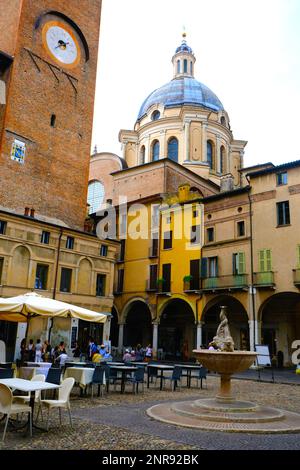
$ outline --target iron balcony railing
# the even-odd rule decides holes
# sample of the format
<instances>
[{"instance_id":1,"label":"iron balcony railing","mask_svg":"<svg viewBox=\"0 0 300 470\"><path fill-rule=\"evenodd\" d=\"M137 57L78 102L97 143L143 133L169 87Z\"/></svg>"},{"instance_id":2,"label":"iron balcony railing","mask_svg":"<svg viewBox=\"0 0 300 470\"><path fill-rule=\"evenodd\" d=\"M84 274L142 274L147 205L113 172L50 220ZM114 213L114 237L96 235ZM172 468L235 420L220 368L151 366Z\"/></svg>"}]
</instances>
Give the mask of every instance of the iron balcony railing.
<instances>
[{"instance_id":1,"label":"iron balcony railing","mask_svg":"<svg viewBox=\"0 0 300 470\"><path fill-rule=\"evenodd\" d=\"M253 274L254 280L253 285L256 287L274 287L275 285L275 281L274 272L270 271L266 271L268 272L258 272Z\"/></svg>"},{"instance_id":2,"label":"iron balcony railing","mask_svg":"<svg viewBox=\"0 0 300 470\"><path fill-rule=\"evenodd\" d=\"M294 269L293 271L293 275L294 285L300 288L300 269Z\"/></svg>"},{"instance_id":3,"label":"iron balcony railing","mask_svg":"<svg viewBox=\"0 0 300 470\"><path fill-rule=\"evenodd\" d=\"M183 281L183 288L184 292L192 292L199 291L200 289L200 279L193 279L189 280Z\"/></svg>"},{"instance_id":4,"label":"iron balcony railing","mask_svg":"<svg viewBox=\"0 0 300 470\"><path fill-rule=\"evenodd\" d=\"M146 282L146 292L157 292L158 290L157 284L157 280L155 279L148 279Z\"/></svg>"},{"instance_id":5,"label":"iron balcony railing","mask_svg":"<svg viewBox=\"0 0 300 470\"><path fill-rule=\"evenodd\" d=\"M248 288L248 274L240 274L238 275L230 275L214 277L204 278L202 279L202 283L201 290L214 290L221 289L225 290L240 289L244 289Z\"/></svg>"}]
</instances>

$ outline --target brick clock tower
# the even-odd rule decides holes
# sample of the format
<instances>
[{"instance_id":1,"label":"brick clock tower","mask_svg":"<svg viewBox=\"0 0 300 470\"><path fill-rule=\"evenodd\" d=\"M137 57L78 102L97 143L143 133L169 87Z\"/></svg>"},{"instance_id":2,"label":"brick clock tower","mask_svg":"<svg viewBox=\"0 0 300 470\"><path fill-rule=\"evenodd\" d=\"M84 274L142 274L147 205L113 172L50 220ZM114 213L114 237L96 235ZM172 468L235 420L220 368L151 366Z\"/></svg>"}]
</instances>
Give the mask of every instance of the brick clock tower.
<instances>
[{"instance_id":1,"label":"brick clock tower","mask_svg":"<svg viewBox=\"0 0 300 470\"><path fill-rule=\"evenodd\" d=\"M24 207L34 208L36 215L83 230L85 216L95 89L101 7L101 0L0 0L0 208L24 215Z\"/></svg>"}]
</instances>

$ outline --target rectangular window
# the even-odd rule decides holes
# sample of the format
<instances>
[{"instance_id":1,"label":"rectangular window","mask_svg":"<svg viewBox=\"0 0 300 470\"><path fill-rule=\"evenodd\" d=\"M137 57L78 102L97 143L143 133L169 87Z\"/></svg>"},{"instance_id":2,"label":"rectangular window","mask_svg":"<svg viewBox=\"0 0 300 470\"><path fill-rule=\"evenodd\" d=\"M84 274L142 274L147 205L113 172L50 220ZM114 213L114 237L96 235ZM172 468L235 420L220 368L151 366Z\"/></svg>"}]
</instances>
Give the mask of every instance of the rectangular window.
<instances>
[{"instance_id":1,"label":"rectangular window","mask_svg":"<svg viewBox=\"0 0 300 470\"><path fill-rule=\"evenodd\" d=\"M191 227L191 234L190 243L193 244L200 244L200 225L196 225Z\"/></svg>"},{"instance_id":2,"label":"rectangular window","mask_svg":"<svg viewBox=\"0 0 300 470\"><path fill-rule=\"evenodd\" d=\"M158 269L158 265L150 265L150 281L149 286L150 290L156 290L157 286L157 281Z\"/></svg>"},{"instance_id":3,"label":"rectangular window","mask_svg":"<svg viewBox=\"0 0 300 470\"><path fill-rule=\"evenodd\" d=\"M71 287L72 273L72 269L66 268L62 268L61 271L60 292L71 292Z\"/></svg>"},{"instance_id":4,"label":"rectangular window","mask_svg":"<svg viewBox=\"0 0 300 470\"><path fill-rule=\"evenodd\" d=\"M74 246L74 238L69 236L68 235L66 242L66 248L69 249L73 250Z\"/></svg>"},{"instance_id":5,"label":"rectangular window","mask_svg":"<svg viewBox=\"0 0 300 470\"><path fill-rule=\"evenodd\" d=\"M119 261L123 262L125 259L125 239L122 239L121 242L120 254Z\"/></svg>"},{"instance_id":6,"label":"rectangular window","mask_svg":"<svg viewBox=\"0 0 300 470\"><path fill-rule=\"evenodd\" d=\"M164 281L163 288L163 292L171 292L171 264L163 264L162 269L162 273Z\"/></svg>"},{"instance_id":7,"label":"rectangular window","mask_svg":"<svg viewBox=\"0 0 300 470\"><path fill-rule=\"evenodd\" d=\"M118 277L117 292L123 292L124 284L124 269L120 269L119 271L118 269Z\"/></svg>"},{"instance_id":8,"label":"rectangular window","mask_svg":"<svg viewBox=\"0 0 300 470\"><path fill-rule=\"evenodd\" d=\"M281 172L283 173L278 173L277 176L277 183L278 187L280 185L287 185L288 181L288 177L287 172Z\"/></svg>"},{"instance_id":9,"label":"rectangular window","mask_svg":"<svg viewBox=\"0 0 300 470\"><path fill-rule=\"evenodd\" d=\"M40 289L45 290L47 289L48 269L49 269L48 265L37 264L36 273L35 285L35 289Z\"/></svg>"},{"instance_id":10,"label":"rectangular window","mask_svg":"<svg viewBox=\"0 0 300 470\"><path fill-rule=\"evenodd\" d=\"M277 203L277 225L280 226L286 225L290 225L290 216L289 201L285 201L283 202Z\"/></svg>"},{"instance_id":11,"label":"rectangular window","mask_svg":"<svg viewBox=\"0 0 300 470\"><path fill-rule=\"evenodd\" d=\"M158 234L153 234L152 243L150 250L150 257L157 257L158 255Z\"/></svg>"},{"instance_id":12,"label":"rectangular window","mask_svg":"<svg viewBox=\"0 0 300 470\"><path fill-rule=\"evenodd\" d=\"M245 274L246 270L245 263L245 253L243 252L239 253L234 253L233 256L233 275L240 275Z\"/></svg>"},{"instance_id":13,"label":"rectangular window","mask_svg":"<svg viewBox=\"0 0 300 470\"><path fill-rule=\"evenodd\" d=\"M272 256L271 251L270 249L266 249L264 250L260 250L259 253L259 271L262 272L270 272L272 269Z\"/></svg>"},{"instance_id":14,"label":"rectangular window","mask_svg":"<svg viewBox=\"0 0 300 470\"><path fill-rule=\"evenodd\" d=\"M208 228L206 232L207 234L207 242L210 243L208 242L213 242L214 240L214 228L212 227L210 228Z\"/></svg>"},{"instance_id":15,"label":"rectangular window","mask_svg":"<svg viewBox=\"0 0 300 470\"><path fill-rule=\"evenodd\" d=\"M237 235L238 237L242 237L245 236L245 222L243 221L241 221L237 223Z\"/></svg>"},{"instance_id":16,"label":"rectangular window","mask_svg":"<svg viewBox=\"0 0 300 470\"><path fill-rule=\"evenodd\" d=\"M172 231L167 231L169 232L164 232L164 240L163 249L171 249L172 247Z\"/></svg>"},{"instance_id":17,"label":"rectangular window","mask_svg":"<svg viewBox=\"0 0 300 470\"><path fill-rule=\"evenodd\" d=\"M97 274L96 287L96 296L104 297L105 295L106 276L106 275L101 274Z\"/></svg>"},{"instance_id":18,"label":"rectangular window","mask_svg":"<svg viewBox=\"0 0 300 470\"><path fill-rule=\"evenodd\" d=\"M2 258L0 258L0 286L2 282L2 275L3 271L4 259Z\"/></svg>"},{"instance_id":19,"label":"rectangular window","mask_svg":"<svg viewBox=\"0 0 300 470\"><path fill-rule=\"evenodd\" d=\"M0 219L0 234L5 235L7 223L6 221L1 221Z\"/></svg>"},{"instance_id":20,"label":"rectangular window","mask_svg":"<svg viewBox=\"0 0 300 470\"><path fill-rule=\"evenodd\" d=\"M207 277L211 278L219 276L218 275L218 257L210 257L209 259L208 257L207 272Z\"/></svg>"},{"instance_id":21,"label":"rectangular window","mask_svg":"<svg viewBox=\"0 0 300 470\"><path fill-rule=\"evenodd\" d=\"M41 239L41 243L45 244L49 244L50 238L50 232L46 231L42 231Z\"/></svg>"},{"instance_id":22,"label":"rectangular window","mask_svg":"<svg viewBox=\"0 0 300 470\"><path fill-rule=\"evenodd\" d=\"M100 250L100 256L105 257L107 257L108 253L108 246L106 245L101 245Z\"/></svg>"},{"instance_id":23,"label":"rectangular window","mask_svg":"<svg viewBox=\"0 0 300 470\"><path fill-rule=\"evenodd\" d=\"M190 276L191 274L190 289L193 290L197 290L199 289L200 271L200 260L198 259L196 260L191 260L190 263Z\"/></svg>"}]
</instances>

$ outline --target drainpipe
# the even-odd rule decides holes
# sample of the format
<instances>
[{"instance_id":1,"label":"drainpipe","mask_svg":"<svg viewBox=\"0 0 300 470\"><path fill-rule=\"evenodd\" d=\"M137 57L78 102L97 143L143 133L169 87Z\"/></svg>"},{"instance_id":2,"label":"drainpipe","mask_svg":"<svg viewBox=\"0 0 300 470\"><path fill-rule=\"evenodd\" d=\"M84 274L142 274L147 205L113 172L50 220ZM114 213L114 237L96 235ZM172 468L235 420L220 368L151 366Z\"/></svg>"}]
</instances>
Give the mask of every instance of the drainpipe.
<instances>
[{"instance_id":1,"label":"drainpipe","mask_svg":"<svg viewBox=\"0 0 300 470\"><path fill-rule=\"evenodd\" d=\"M52 298L54 299L56 298L57 282L58 272L59 262L61 243L61 241L63 233L63 229L61 227L60 231L58 243L57 256L56 261L55 272L54 285ZM51 335L51 331L53 327L53 318L51 318L51 325L49 329L48 336L48 341L50 342Z\"/></svg>"},{"instance_id":2,"label":"drainpipe","mask_svg":"<svg viewBox=\"0 0 300 470\"><path fill-rule=\"evenodd\" d=\"M253 337L254 347L255 349L256 339L256 313L255 308L254 287L254 272L253 265L254 267L253 252L253 225L252 206L252 202L250 192L249 190L248 195L249 204L250 216L250 258L251 280L251 287L250 285L251 291L252 308L253 318ZM250 176L246 175L246 178L251 190L250 181L249 177Z\"/></svg>"}]
</instances>

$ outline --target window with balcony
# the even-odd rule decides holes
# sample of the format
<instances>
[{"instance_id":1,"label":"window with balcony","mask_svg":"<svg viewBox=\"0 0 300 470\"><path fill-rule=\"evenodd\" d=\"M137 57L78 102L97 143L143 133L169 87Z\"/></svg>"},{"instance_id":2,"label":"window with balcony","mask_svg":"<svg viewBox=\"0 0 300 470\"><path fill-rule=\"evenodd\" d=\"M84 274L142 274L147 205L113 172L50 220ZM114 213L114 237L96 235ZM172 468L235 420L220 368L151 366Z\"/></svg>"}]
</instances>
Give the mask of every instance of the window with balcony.
<instances>
[{"instance_id":1,"label":"window with balcony","mask_svg":"<svg viewBox=\"0 0 300 470\"><path fill-rule=\"evenodd\" d=\"M191 275L190 284L190 289L188 290L197 290L199 289L200 279L200 259L195 259L197 260L190 260L190 277Z\"/></svg>"},{"instance_id":2,"label":"window with balcony","mask_svg":"<svg viewBox=\"0 0 300 470\"><path fill-rule=\"evenodd\" d=\"M5 235L6 231L7 223L8 222L0 220L0 233L1 235Z\"/></svg>"},{"instance_id":3,"label":"window with balcony","mask_svg":"<svg viewBox=\"0 0 300 470\"><path fill-rule=\"evenodd\" d=\"M167 231L169 232L164 232L164 236L163 249L172 249L172 231Z\"/></svg>"},{"instance_id":4,"label":"window with balcony","mask_svg":"<svg viewBox=\"0 0 300 470\"><path fill-rule=\"evenodd\" d=\"M243 252L239 252L241 253L234 253L233 256L233 275L236 276L245 274L246 270L245 259L245 253Z\"/></svg>"},{"instance_id":5,"label":"window with balcony","mask_svg":"<svg viewBox=\"0 0 300 470\"><path fill-rule=\"evenodd\" d=\"M124 284L124 269L120 269L119 271L118 269L117 280L117 291L118 293L122 293L123 292Z\"/></svg>"},{"instance_id":6,"label":"window with balcony","mask_svg":"<svg viewBox=\"0 0 300 470\"><path fill-rule=\"evenodd\" d=\"M214 240L214 229L215 228L211 227L206 230L206 235L207 243L213 242Z\"/></svg>"},{"instance_id":7,"label":"window with balcony","mask_svg":"<svg viewBox=\"0 0 300 470\"><path fill-rule=\"evenodd\" d=\"M270 249L264 249L259 251L258 256L259 254L258 266L259 264L259 272L254 274L254 284L258 286L270 286L274 285L274 274L272 271L272 253Z\"/></svg>"},{"instance_id":8,"label":"window with balcony","mask_svg":"<svg viewBox=\"0 0 300 470\"><path fill-rule=\"evenodd\" d=\"M62 292L71 292L71 287L72 273L72 269L66 268L62 268L61 271L60 290Z\"/></svg>"},{"instance_id":9,"label":"window with balcony","mask_svg":"<svg viewBox=\"0 0 300 470\"><path fill-rule=\"evenodd\" d=\"M106 275L101 274L97 274L96 285L96 296L103 297L105 296L106 277Z\"/></svg>"},{"instance_id":10,"label":"window with balcony","mask_svg":"<svg viewBox=\"0 0 300 470\"><path fill-rule=\"evenodd\" d=\"M170 292L171 290L171 264L163 264L162 269L162 276L164 280L162 287L162 292Z\"/></svg>"},{"instance_id":11,"label":"window with balcony","mask_svg":"<svg viewBox=\"0 0 300 470\"><path fill-rule=\"evenodd\" d=\"M42 231L41 239L41 243L44 244L49 244L50 240L50 232L46 231Z\"/></svg>"},{"instance_id":12,"label":"window with balcony","mask_svg":"<svg viewBox=\"0 0 300 470\"><path fill-rule=\"evenodd\" d=\"M283 185L287 185L288 183L288 176L287 172L281 172L276 175L277 177L277 184L278 186Z\"/></svg>"},{"instance_id":13,"label":"window with balcony","mask_svg":"<svg viewBox=\"0 0 300 470\"><path fill-rule=\"evenodd\" d=\"M276 204L277 208L277 225L279 226L290 225L290 214L289 201L285 201Z\"/></svg>"},{"instance_id":14,"label":"window with balcony","mask_svg":"<svg viewBox=\"0 0 300 470\"><path fill-rule=\"evenodd\" d=\"M46 290L47 288L47 283L49 266L47 265L37 264L36 272L35 285L35 289L39 289Z\"/></svg>"},{"instance_id":15,"label":"window with balcony","mask_svg":"<svg viewBox=\"0 0 300 470\"><path fill-rule=\"evenodd\" d=\"M150 265L149 269L150 269L149 287L149 290L154 291L157 289L157 285L158 269L158 265Z\"/></svg>"}]
</instances>

